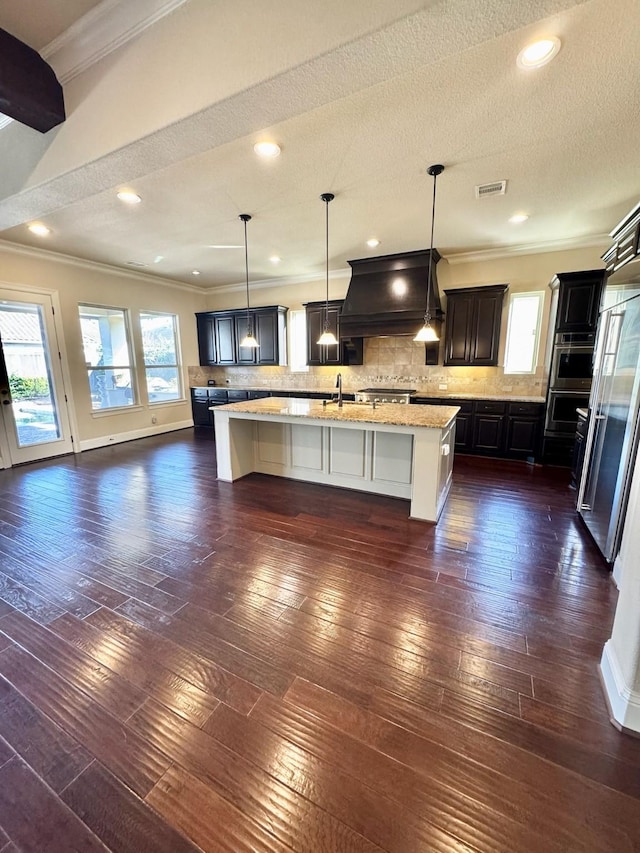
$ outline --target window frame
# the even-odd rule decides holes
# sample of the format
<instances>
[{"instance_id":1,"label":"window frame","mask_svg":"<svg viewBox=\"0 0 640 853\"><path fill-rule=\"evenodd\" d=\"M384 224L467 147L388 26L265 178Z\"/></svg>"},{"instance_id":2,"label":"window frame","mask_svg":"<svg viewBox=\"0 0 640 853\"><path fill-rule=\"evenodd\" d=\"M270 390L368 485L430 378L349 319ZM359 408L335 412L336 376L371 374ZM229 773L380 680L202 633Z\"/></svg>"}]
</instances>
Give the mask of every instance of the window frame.
<instances>
[{"instance_id":1,"label":"window frame","mask_svg":"<svg viewBox=\"0 0 640 853\"><path fill-rule=\"evenodd\" d=\"M129 411L140 407L140 399L137 381L137 375L130 309L114 305L108 305L96 303L78 302L78 311L83 359L87 376L92 415L103 415L107 413ZM130 364L125 365L115 364L97 366L88 364L86 360L85 341L82 326L83 313L90 313L92 309L120 312L122 314L126 346ZM128 405L106 406L94 407L90 376L96 370L114 371L118 370L129 371L130 379L131 401Z\"/></svg>"},{"instance_id":2,"label":"window frame","mask_svg":"<svg viewBox=\"0 0 640 853\"><path fill-rule=\"evenodd\" d=\"M540 353L541 330L544 304L545 300L545 292L541 290L536 291L514 292L510 294L504 356L503 369L504 374L509 376L518 375L528 376L535 375L537 371ZM535 327L535 338L532 353L531 367L527 370L510 370L508 367L508 360L510 348L512 325L512 320L515 303L520 299L529 298L536 297L538 303Z\"/></svg>"},{"instance_id":3,"label":"window frame","mask_svg":"<svg viewBox=\"0 0 640 853\"><path fill-rule=\"evenodd\" d=\"M185 400L185 386L182 370L182 356L179 331L179 316L171 312L140 309L138 313L138 320L142 360L142 368L144 375L144 384L147 396L148 405L151 407L174 404ZM174 342L174 347L177 363L173 364L147 364L145 355L144 336L142 326L142 316L167 317L172 319ZM175 368L178 380L178 396L174 398L165 400L151 400L148 386L147 373L147 368Z\"/></svg>"},{"instance_id":4,"label":"window frame","mask_svg":"<svg viewBox=\"0 0 640 853\"><path fill-rule=\"evenodd\" d=\"M288 355L289 371L292 373L308 373L310 368L308 363L307 342L307 330L306 326L307 318L307 313L305 308L298 309L290 309L288 313L288 345L289 351ZM296 329L294 334L294 324L298 326L302 325L295 318L299 318L303 320L303 325L302 330ZM302 355L302 360L296 359L295 355ZM295 352L299 347L300 353Z\"/></svg>"}]
</instances>

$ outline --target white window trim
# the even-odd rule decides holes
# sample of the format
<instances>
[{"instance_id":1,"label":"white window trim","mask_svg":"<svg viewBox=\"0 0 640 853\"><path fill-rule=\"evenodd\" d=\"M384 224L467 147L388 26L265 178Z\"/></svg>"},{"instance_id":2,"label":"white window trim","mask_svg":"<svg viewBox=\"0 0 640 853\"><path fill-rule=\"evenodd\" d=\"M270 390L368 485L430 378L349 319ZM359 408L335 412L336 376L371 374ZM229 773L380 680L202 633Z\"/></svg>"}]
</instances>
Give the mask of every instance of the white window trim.
<instances>
[{"instance_id":1,"label":"white window trim","mask_svg":"<svg viewBox=\"0 0 640 853\"><path fill-rule=\"evenodd\" d=\"M504 375L534 375L537 371L539 356L541 335L542 315L545 295L544 291L530 291L526 292L515 292L510 294L504 362ZM538 308L536 322L535 341L534 341L532 365L531 369L527 370L508 370L507 365L511 331L511 322L514 303L521 298L530 298L535 296L538 301Z\"/></svg>"},{"instance_id":2,"label":"white window trim","mask_svg":"<svg viewBox=\"0 0 640 853\"><path fill-rule=\"evenodd\" d=\"M307 352L306 309L293 309L288 312L288 318L289 332L288 336L289 356L289 373L308 373L310 368L306 362ZM299 341L300 335L294 335L293 326L296 321L296 317L305 317L305 322L304 326L305 330L302 336L302 342ZM294 350L294 343L297 337L301 351L298 355L302 355L302 348L304 351L304 361L296 360Z\"/></svg>"},{"instance_id":3,"label":"white window trim","mask_svg":"<svg viewBox=\"0 0 640 853\"><path fill-rule=\"evenodd\" d=\"M132 404L128 406L109 407L94 409L92 404L90 411L92 416L123 412L143 408L140 402L140 390L138 386L134 344L130 309L114 305L86 302L78 302L78 320L80 324L80 331L84 357L84 340L82 330L82 308L89 308L105 309L122 312L126 333L127 348L130 362L129 366L104 365L99 367L95 366L87 367L85 361L85 371L87 375L87 381L90 389L89 375L91 371L100 369L105 370L116 369L129 370L131 378Z\"/></svg>"},{"instance_id":4,"label":"white window trim","mask_svg":"<svg viewBox=\"0 0 640 853\"><path fill-rule=\"evenodd\" d=\"M185 402L185 384L182 366L182 357L181 344L179 330L179 316L171 312L140 309L138 313L138 321L140 332L142 351L142 362L146 394L149 408L165 405ZM176 355L179 360L176 364L158 365L147 365L144 352L144 337L142 333L142 315L149 315L167 317L171 317L173 321L174 341ZM152 401L149 397L149 392L146 373L147 368L154 368L157 367L173 367L177 370L179 385L179 396L172 400L168 400Z\"/></svg>"}]
</instances>

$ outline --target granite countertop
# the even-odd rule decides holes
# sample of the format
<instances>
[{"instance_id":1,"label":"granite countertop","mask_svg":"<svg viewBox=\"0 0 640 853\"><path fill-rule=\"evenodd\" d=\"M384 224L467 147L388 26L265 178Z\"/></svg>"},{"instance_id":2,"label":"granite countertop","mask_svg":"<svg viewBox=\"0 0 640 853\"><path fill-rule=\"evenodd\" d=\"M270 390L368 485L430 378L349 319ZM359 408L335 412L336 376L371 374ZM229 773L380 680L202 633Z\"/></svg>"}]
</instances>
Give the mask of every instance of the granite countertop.
<instances>
[{"instance_id":1,"label":"granite countertop","mask_svg":"<svg viewBox=\"0 0 640 853\"><path fill-rule=\"evenodd\" d=\"M214 413L227 412L272 416L286 416L333 421L370 423L397 426L434 428L441 429L446 427L458 413L459 406L432 406L426 405L414 406L403 404L376 404L375 409L370 403L356 403L347 401L341 409L334 403L315 400L270 397L256 400L235 403L213 407Z\"/></svg>"},{"instance_id":2,"label":"granite countertop","mask_svg":"<svg viewBox=\"0 0 640 853\"><path fill-rule=\"evenodd\" d=\"M479 400L514 402L526 402L544 404L546 398L542 396L514 396L507 394L498 395L484 394L458 393L417 391L414 397L434 399ZM232 386L227 384L212 386L191 386L197 388L212 388L236 391L268 391L273 394L277 389L283 392L308 393L324 393L328 394L335 393L334 388L318 389L284 388L278 389L250 386ZM344 394L355 394L357 390L344 389Z\"/></svg>"}]
</instances>

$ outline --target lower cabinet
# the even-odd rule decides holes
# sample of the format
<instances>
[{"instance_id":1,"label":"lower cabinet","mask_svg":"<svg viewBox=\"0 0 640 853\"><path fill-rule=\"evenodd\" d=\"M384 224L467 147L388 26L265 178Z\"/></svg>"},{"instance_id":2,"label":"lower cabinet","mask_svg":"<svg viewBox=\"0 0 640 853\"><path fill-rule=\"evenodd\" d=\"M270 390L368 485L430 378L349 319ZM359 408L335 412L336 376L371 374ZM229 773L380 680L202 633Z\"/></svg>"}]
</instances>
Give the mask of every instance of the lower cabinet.
<instances>
[{"instance_id":1,"label":"lower cabinet","mask_svg":"<svg viewBox=\"0 0 640 853\"><path fill-rule=\"evenodd\" d=\"M438 398L416 398L413 403L460 406L460 410L456 419L456 430L455 445L456 452L516 459L531 459L539 456L544 413L544 404L499 401L461 400Z\"/></svg>"}]
</instances>

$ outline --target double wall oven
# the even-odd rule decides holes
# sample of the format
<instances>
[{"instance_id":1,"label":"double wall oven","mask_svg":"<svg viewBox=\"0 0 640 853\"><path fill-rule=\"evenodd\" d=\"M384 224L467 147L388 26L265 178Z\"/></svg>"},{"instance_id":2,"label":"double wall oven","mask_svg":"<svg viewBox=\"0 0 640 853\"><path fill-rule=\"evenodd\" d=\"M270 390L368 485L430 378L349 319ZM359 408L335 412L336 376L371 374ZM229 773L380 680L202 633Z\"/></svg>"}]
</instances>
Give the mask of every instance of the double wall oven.
<instances>
[{"instance_id":1,"label":"double wall oven","mask_svg":"<svg viewBox=\"0 0 640 853\"><path fill-rule=\"evenodd\" d=\"M592 333L565 333L556 333L551 364L545 423L545 438L572 438L575 434L578 417L576 410L580 408L587 408L593 373L594 337Z\"/></svg>"}]
</instances>

